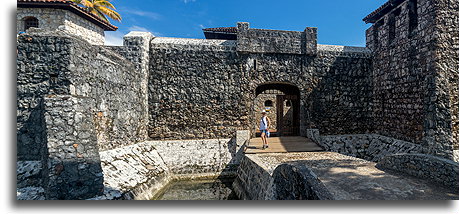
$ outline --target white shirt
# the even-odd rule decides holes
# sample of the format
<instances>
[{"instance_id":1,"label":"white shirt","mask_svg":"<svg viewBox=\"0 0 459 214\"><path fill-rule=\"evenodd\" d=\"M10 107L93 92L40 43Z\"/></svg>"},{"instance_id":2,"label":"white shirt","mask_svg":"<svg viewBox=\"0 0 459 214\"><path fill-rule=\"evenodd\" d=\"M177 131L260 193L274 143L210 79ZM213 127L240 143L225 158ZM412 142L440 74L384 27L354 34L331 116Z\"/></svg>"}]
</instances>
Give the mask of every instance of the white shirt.
<instances>
[{"instance_id":1,"label":"white shirt","mask_svg":"<svg viewBox=\"0 0 459 214\"><path fill-rule=\"evenodd\" d=\"M267 118L266 116L265 116L261 118L260 123L260 130L266 130L268 129Z\"/></svg>"}]
</instances>

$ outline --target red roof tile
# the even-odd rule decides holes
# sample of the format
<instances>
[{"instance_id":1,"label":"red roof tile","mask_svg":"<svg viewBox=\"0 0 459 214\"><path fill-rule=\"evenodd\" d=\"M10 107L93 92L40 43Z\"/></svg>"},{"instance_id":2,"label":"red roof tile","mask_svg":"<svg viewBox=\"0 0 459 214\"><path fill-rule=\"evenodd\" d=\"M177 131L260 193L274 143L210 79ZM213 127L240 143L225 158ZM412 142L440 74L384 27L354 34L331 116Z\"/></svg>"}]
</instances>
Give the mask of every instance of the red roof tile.
<instances>
[{"instance_id":1,"label":"red roof tile","mask_svg":"<svg viewBox=\"0 0 459 214\"><path fill-rule=\"evenodd\" d=\"M16 0L19 2L71 2L73 1L67 0Z\"/></svg>"},{"instance_id":2,"label":"red roof tile","mask_svg":"<svg viewBox=\"0 0 459 214\"><path fill-rule=\"evenodd\" d=\"M116 31L118 28L93 14L88 12L82 7L78 6L77 4L72 1L68 0L17 0L17 7L46 7L64 9L69 10L82 17L101 27L107 31Z\"/></svg>"},{"instance_id":3,"label":"red roof tile","mask_svg":"<svg viewBox=\"0 0 459 214\"><path fill-rule=\"evenodd\" d=\"M387 2L377 9L368 15L362 20L366 22L367 23L373 23L393 9L406 0L388 0Z\"/></svg>"}]
</instances>

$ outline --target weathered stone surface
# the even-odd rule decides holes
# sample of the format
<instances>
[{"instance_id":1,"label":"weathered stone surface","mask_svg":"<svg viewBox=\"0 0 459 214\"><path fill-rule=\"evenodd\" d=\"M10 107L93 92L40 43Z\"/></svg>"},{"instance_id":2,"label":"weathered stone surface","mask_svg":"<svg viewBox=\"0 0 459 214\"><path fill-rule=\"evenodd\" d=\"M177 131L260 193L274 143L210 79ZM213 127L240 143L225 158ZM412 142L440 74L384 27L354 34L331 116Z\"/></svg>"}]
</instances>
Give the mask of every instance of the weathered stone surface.
<instances>
[{"instance_id":1,"label":"weathered stone surface","mask_svg":"<svg viewBox=\"0 0 459 214\"><path fill-rule=\"evenodd\" d=\"M317 51L317 28L306 28L305 32L258 29L250 28L249 23L241 22L237 24L237 51L244 53L265 53L288 54L302 54L315 55Z\"/></svg>"},{"instance_id":2,"label":"weathered stone surface","mask_svg":"<svg viewBox=\"0 0 459 214\"><path fill-rule=\"evenodd\" d=\"M213 140L199 140L155 141L146 142L153 146L158 152L162 156L163 160L173 174L197 174L213 172L232 173L236 172L239 160L236 159L236 154L242 147L237 146L234 139L217 139Z\"/></svg>"},{"instance_id":3,"label":"weathered stone surface","mask_svg":"<svg viewBox=\"0 0 459 214\"><path fill-rule=\"evenodd\" d=\"M442 94L443 96L439 96L437 102L438 102L437 109L446 119L439 118L439 124L444 133L448 135L452 135L452 145L454 150L459 150L459 31L459 0L440 0L436 2L436 17L435 28L438 41L435 53L435 55L438 61L436 66L439 72L438 73L436 82L439 85L436 89L438 94ZM450 143L450 139L446 138L445 141ZM437 137L436 140L444 140L442 139ZM451 122L451 126L447 123Z\"/></svg>"},{"instance_id":4,"label":"weathered stone surface","mask_svg":"<svg viewBox=\"0 0 459 214\"><path fill-rule=\"evenodd\" d=\"M90 177L96 175L101 186L103 179L98 158L99 149L105 150L135 143L145 139L147 122L146 77L141 75L147 72L134 72L135 65L108 49L92 46L85 41L77 39L61 32L38 32L34 34L24 34L19 37L18 50L18 159L42 161L50 164L45 173L43 186L47 194L59 194L63 197L87 198L92 197L89 192L96 194L102 193L102 187L78 180L86 180L83 171L89 169L86 174ZM68 186L61 185L55 182L53 174L56 169L63 173ZM92 190L85 189L80 186L91 185ZM56 192L55 187L67 189ZM140 87L143 80L145 87ZM66 190L73 194L65 194ZM59 197L54 195L50 198ZM72 191L77 189L82 191Z\"/></svg>"},{"instance_id":5,"label":"weathered stone surface","mask_svg":"<svg viewBox=\"0 0 459 214\"><path fill-rule=\"evenodd\" d=\"M199 177L231 177L235 176L238 166L243 156L242 152L245 144L249 138L248 131L237 131L235 139L182 140L172 141L148 141L128 146L106 151L100 153L102 169L103 169L105 190L103 196L92 198L92 200L101 200L122 198L126 199L147 200L152 198L167 185L171 182L178 179L185 179Z\"/></svg>"},{"instance_id":6,"label":"weathered stone surface","mask_svg":"<svg viewBox=\"0 0 459 214\"><path fill-rule=\"evenodd\" d=\"M426 148L426 152L443 156L452 159L452 146L457 147L458 141L457 119L458 111L457 97L458 67L458 40L457 27L459 0L449 1L423 0L413 1L409 0L403 2L395 9L381 17L367 32L367 45L373 52L373 113L375 133L419 144Z\"/></svg>"},{"instance_id":7,"label":"weathered stone surface","mask_svg":"<svg viewBox=\"0 0 459 214\"><path fill-rule=\"evenodd\" d=\"M47 150L48 158L43 160L45 168L43 172L44 178L43 185L47 199L84 199L93 197L99 195L103 192L103 176L101 167L96 133L93 124L93 113L91 107L94 106L93 100L88 98L76 97L69 95L57 95L44 98L44 113L46 128ZM73 121L77 115L81 115L80 122L69 127L69 121Z\"/></svg>"},{"instance_id":8,"label":"weathered stone surface","mask_svg":"<svg viewBox=\"0 0 459 214\"><path fill-rule=\"evenodd\" d=\"M247 99L242 92L244 88L243 75L239 70L239 60L235 51L235 41L164 38L156 38L152 40L151 51L149 81L149 137L155 140L166 139L200 139L231 138L234 132L248 123L247 113L249 108L246 103Z\"/></svg>"},{"instance_id":9,"label":"weathered stone surface","mask_svg":"<svg viewBox=\"0 0 459 214\"><path fill-rule=\"evenodd\" d=\"M233 184L233 188L238 197L242 200L272 200L275 198L273 184L274 180L271 175L274 169L270 169L255 155L250 155L246 154L242 160L239 167L237 172L237 176Z\"/></svg>"},{"instance_id":10,"label":"weathered stone surface","mask_svg":"<svg viewBox=\"0 0 459 214\"><path fill-rule=\"evenodd\" d=\"M336 46L317 46L317 56L286 54L263 54L247 52L243 53L236 51L236 41L163 38L154 38L151 45L149 93L149 105L150 111L149 136L154 139L202 139L219 137L228 138L236 129L247 129L258 126L258 119L254 111L255 89L261 84L281 82L296 85L300 90L300 125L305 136L305 127L315 125L327 132L340 133L359 133L369 130L370 113L368 104L370 97L370 53L367 49Z\"/></svg>"},{"instance_id":11,"label":"weathered stone surface","mask_svg":"<svg viewBox=\"0 0 459 214\"><path fill-rule=\"evenodd\" d=\"M93 23L87 20L82 18L74 13L68 10L51 8L17 8L17 33L25 31L24 26L24 19L28 17L34 17L38 19L39 23L39 28L43 30L52 31L59 29L59 30L79 37L87 41L93 45L103 45L105 41L104 29Z\"/></svg>"},{"instance_id":12,"label":"weathered stone surface","mask_svg":"<svg viewBox=\"0 0 459 214\"><path fill-rule=\"evenodd\" d=\"M274 184L276 185L276 200L332 200L335 198L333 196L319 179L316 174L307 167L301 164L283 164L279 165L273 173Z\"/></svg>"},{"instance_id":13,"label":"weathered stone surface","mask_svg":"<svg viewBox=\"0 0 459 214\"><path fill-rule=\"evenodd\" d=\"M104 175L104 183L106 190L105 197L109 197L116 193L119 198L144 199L148 200L150 198L158 191L170 182L170 171L165 164L162 158L151 144L147 143L141 143L137 144L101 152L101 163ZM103 198L95 198L102 200Z\"/></svg>"},{"instance_id":14,"label":"weathered stone surface","mask_svg":"<svg viewBox=\"0 0 459 214\"><path fill-rule=\"evenodd\" d=\"M21 188L17 189L17 200L46 200L45 195L44 189L40 187L23 187L25 188Z\"/></svg>"},{"instance_id":15,"label":"weathered stone surface","mask_svg":"<svg viewBox=\"0 0 459 214\"><path fill-rule=\"evenodd\" d=\"M339 200L444 200L459 199L459 193L457 188L450 188L428 180L381 170L375 167L376 163L357 158L330 152L305 152L307 153L269 154L256 154L247 155L242 162L236 180L233 185L235 191L241 199L258 200L272 200L281 197L300 199L318 199L316 198ZM305 190L300 192L295 192L295 188Z\"/></svg>"},{"instance_id":16,"label":"weathered stone surface","mask_svg":"<svg viewBox=\"0 0 459 214\"><path fill-rule=\"evenodd\" d=\"M42 173L42 165L41 161L18 161L17 164L17 188L32 187L32 186L37 187L39 187L42 183L42 179L43 177L41 173Z\"/></svg>"},{"instance_id":17,"label":"weathered stone surface","mask_svg":"<svg viewBox=\"0 0 459 214\"><path fill-rule=\"evenodd\" d=\"M376 167L380 168L393 170L411 175L422 178L434 181L441 184L441 185L448 186L455 189L459 189L459 163L446 159L430 155L422 154L405 154L401 153L401 154L390 155L385 157L379 161Z\"/></svg>"},{"instance_id":18,"label":"weathered stone surface","mask_svg":"<svg viewBox=\"0 0 459 214\"><path fill-rule=\"evenodd\" d=\"M400 153L425 153L425 149L420 145L380 135L374 134L339 135L331 135L321 136L317 129L308 129L308 137L317 143L327 151L335 152L360 158L371 161L377 162L384 158L385 156Z\"/></svg>"},{"instance_id":19,"label":"weathered stone surface","mask_svg":"<svg viewBox=\"0 0 459 214\"><path fill-rule=\"evenodd\" d=\"M46 133L44 121L44 111L43 100L46 95L50 93L62 93L65 91L64 78L58 74L68 71L68 61L70 48L67 41L70 39L61 33L58 37L51 38L41 37L34 37L27 35L20 36L18 39L17 75L17 152L18 160L32 160L36 161L41 160L45 154L46 142Z\"/></svg>"}]
</instances>

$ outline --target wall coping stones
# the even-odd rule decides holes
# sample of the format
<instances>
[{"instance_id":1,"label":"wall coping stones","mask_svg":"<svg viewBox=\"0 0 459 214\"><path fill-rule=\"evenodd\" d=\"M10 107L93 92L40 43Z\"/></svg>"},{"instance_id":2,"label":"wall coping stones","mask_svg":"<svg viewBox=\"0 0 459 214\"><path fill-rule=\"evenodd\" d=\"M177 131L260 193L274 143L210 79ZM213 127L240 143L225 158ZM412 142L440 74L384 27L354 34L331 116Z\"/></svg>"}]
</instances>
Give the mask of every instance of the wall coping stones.
<instances>
[{"instance_id":1,"label":"wall coping stones","mask_svg":"<svg viewBox=\"0 0 459 214\"><path fill-rule=\"evenodd\" d=\"M365 47L344 46L334 45L330 45L318 44L317 49L318 47L318 51L327 51L340 52L359 53L367 53L367 54L371 53L371 50Z\"/></svg>"},{"instance_id":2,"label":"wall coping stones","mask_svg":"<svg viewBox=\"0 0 459 214\"><path fill-rule=\"evenodd\" d=\"M377 163L376 167L380 168L385 169L393 170L411 175L417 177L428 179L434 181L443 185L451 187L457 189L459 188L459 163L443 158L436 156L425 154L409 154L404 153L400 154L397 154L385 156L384 158Z\"/></svg>"},{"instance_id":3,"label":"wall coping stones","mask_svg":"<svg viewBox=\"0 0 459 214\"><path fill-rule=\"evenodd\" d=\"M364 134L342 135L327 135L321 136L318 129L307 129L307 137L317 143L327 151L337 152L339 153L356 157L371 161L377 162L388 155L399 153L424 153L425 149L420 145L377 134Z\"/></svg>"},{"instance_id":4,"label":"wall coping stones","mask_svg":"<svg viewBox=\"0 0 459 214\"><path fill-rule=\"evenodd\" d=\"M328 45L318 44L317 47L317 51L319 55L330 54L330 53L335 54L339 54L340 57L358 57L371 58L372 56L372 51L369 49L365 47L342 46L334 45Z\"/></svg>"},{"instance_id":5,"label":"wall coping stones","mask_svg":"<svg viewBox=\"0 0 459 214\"><path fill-rule=\"evenodd\" d=\"M159 44L166 44L182 46L213 46L217 47L220 46L236 48L236 41L232 40L218 40L198 39L182 38L162 37L156 37L151 41L152 45Z\"/></svg>"},{"instance_id":6,"label":"wall coping stones","mask_svg":"<svg viewBox=\"0 0 459 214\"><path fill-rule=\"evenodd\" d=\"M130 32L123 37L123 38L128 37L153 37L151 38L155 37L153 33L149 32L135 31L130 31Z\"/></svg>"}]
</instances>

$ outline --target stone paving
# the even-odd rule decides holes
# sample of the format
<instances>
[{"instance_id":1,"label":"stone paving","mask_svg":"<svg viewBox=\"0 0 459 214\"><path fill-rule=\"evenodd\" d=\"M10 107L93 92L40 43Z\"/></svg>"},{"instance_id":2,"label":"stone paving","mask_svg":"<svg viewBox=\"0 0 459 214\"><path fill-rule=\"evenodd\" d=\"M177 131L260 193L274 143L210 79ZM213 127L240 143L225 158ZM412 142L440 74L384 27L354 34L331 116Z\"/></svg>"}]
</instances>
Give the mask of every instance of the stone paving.
<instances>
[{"instance_id":1,"label":"stone paving","mask_svg":"<svg viewBox=\"0 0 459 214\"><path fill-rule=\"evenodd\" d=\"M459 200L459 190L444 186L422 179L406 175L388 171L383 171L375 167L376 163L353 157L343 155L331 152L309 152L307 153L287 153L253 154L247 155L249 158L254 157L263 163L264 167L271 175L277 166L286 163L291 163L300 165L304 165L311 170L324 185L333 196L335 200Z\"/></svg>"}]
</instances>

